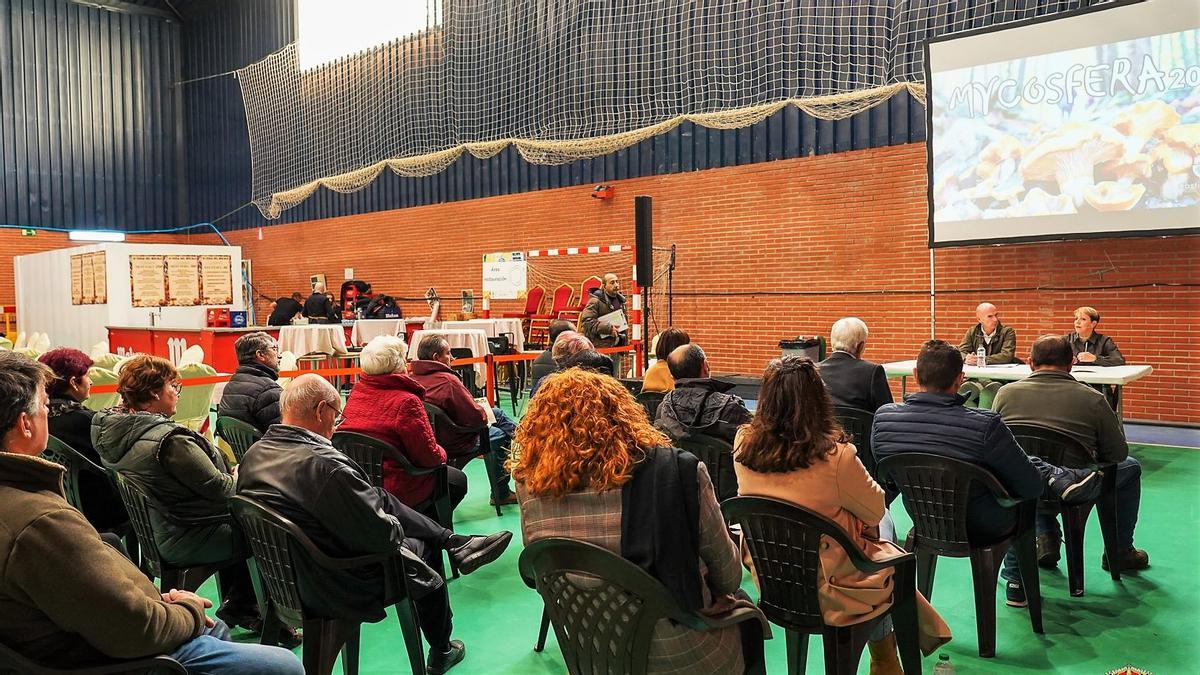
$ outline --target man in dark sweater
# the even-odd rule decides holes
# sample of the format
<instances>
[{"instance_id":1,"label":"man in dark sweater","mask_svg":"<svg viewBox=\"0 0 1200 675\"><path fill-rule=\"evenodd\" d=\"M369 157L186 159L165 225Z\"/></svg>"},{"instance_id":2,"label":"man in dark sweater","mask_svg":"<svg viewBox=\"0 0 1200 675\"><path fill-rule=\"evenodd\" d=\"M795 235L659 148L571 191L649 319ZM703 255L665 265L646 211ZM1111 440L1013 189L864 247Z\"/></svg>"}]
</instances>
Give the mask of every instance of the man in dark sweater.
<instances>
[{"instance_id":1,"label":"man in dark sweater","mask_svg":"<svg viewBox=\"0 0 1200 675\"><path fill-rule=\"evenodd\" d=\"M981 465L995 476L1015 500L1035 499L1047 492L1068 503L1090 501L1098 496L1101 485L1099 474L1091 470L1060 468L1025 454L999 415L993 411L964 407L964 397L956 393L963 382L963 357L957 348L941 340L931 340L922 347L913 373L921 392L906 397L904 402L884 405L876 412L872 432L872 450L879 461L893 455L912 452L936 454ZM1015 516L1011 508L1000 505L984 488L975 485L968 504L967 521L970 539L980 542L995 541L1008 535L1015 525ZM1011 606L1026 606L1025 594L1020 582L1009 582L1007 603Z\"/></svg>"},{"instance_id":2,"label":"man in dark sweater","mask_svg":"<svg viewBox=\"0 0 1200 675\"><path fill-rule=\"evenodd\" d=\"M278 383L279 348L274 338L264 332L253 332L242 336L234 344L239 366L224 389L218 408L218 415L237 419L253 426L262 434L269 426L280 422L279 401L282 389Z\"/></svg>"},{"instance_id":3,"label":"man in dark sweater","mask_svg":"<svg viewBox=\"0 0 1200 675\"><path fill-rule=\"evenodd\" d=\"M171 589L162 594L134 564L106 543L81 514L67 503L62 494L63 467L37 457L45 449L48 436L46 381L53 376L48 368L14 352L0 352L0 642L31 660L54 668L73 669L109 663L113 659L136 659L167 653L192 673L301 675L305 669L291 652L275 647L229 642L229 628L204 616L211 602L193 593Z\"/></svg>"},{"instance_id":4,"label":"man in dark sweater","mask_svg":"<svg viewBox=\"0 0 1200 675\"><path fill-rule=\"evenodd\" d=\"M271 313L268 318L267 325L272 326L279 326L290 325L293 318L303 313L303 297L298 291L289 297L281 297L276 300Z\"/></svg>"},{"instance_id":5,"label":"man in dark sweater","mask_svg":"<svg viewBox=\"0 0 1200 675\"><path fill-rule=\"evenodd\" d=\"M305 302L303 309L303 315L308 318L311 323L325 323L329 321L329 316L332 311L332 303L326 293L326 288L324 282L317 282L313 287L313 292Z\"/></svg>"}]
</instances>

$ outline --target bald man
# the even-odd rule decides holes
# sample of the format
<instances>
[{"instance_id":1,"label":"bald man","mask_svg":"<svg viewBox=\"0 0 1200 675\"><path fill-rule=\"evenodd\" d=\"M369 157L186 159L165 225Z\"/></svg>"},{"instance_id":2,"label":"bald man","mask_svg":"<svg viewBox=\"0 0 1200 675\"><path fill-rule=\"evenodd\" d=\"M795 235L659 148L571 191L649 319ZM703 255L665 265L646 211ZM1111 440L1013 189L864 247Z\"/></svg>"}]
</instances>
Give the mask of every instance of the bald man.
<instances>
[{"instance_id":1,"label":"bald man","mask_svg":"<svg viewBox=\"0 0 1200 675\"><path fill-rule=\"evenodd\" d=\"M323 323L328 322L333 303L326 294L326 285L322 282L317 282L313 287L313 291L304 304L303 309L303 315L308 318L311 323Z\"/></svg>"},{"instance_id":2,"label":"bald man","mask_svg":"<svg viewBox=\"0 0 1200 675\"><path fill-rule=\"evenodd\" d=\"M383 553L402 555L422 632L429 644L428 673L442 674L465 658L463 642L451 639L451 613L444 581L427 563L436 562L444 549L463 575L498 559L511 540L511 532L503 531L486 537L458 535L409 508L381 488L373 487L361 468L329 443L343 406L339 394L329 382L313 373L293 379L281 396L282 423L274 425L247 452L239 470L238 493L264 503L297 524L325 554L340 558ZM302 569L301 599L319 615L374 622L385 618L385 608L396 600L387 596L379 567L342 570Z\"/></svg>"},{"instance_id":3,"label":"bald man","mask_svg":"<svg viewBox=\"0 0 1200 675\"><path fill-rule=\"evenodd\" d=\"M620 281L614 273L604 274L603 287L592 289L586 305L579 317L579 331L590 340L598 348L620 346L628 344L627 329L619 330L610 322L600 318L620 310L624 316L625 297L620 293ZM628 320L626 315L626 325Z\"/></svg>"},{"instance_id":4,"label":"bald man","mask_svg":"<svg viewBox=\"0 0 1200 675\"><path fill-rule=\"evenodd\" d=\"M985 348L987 366L1017 362L1016 353L1016 334L1013 328L1002 325L999 319L997 306L988 302L983 302L976 307L977 324L968 330L958 348L963 354L965 365L977 365L977 351L981 346Z\"/></svg>"}]
</instances>

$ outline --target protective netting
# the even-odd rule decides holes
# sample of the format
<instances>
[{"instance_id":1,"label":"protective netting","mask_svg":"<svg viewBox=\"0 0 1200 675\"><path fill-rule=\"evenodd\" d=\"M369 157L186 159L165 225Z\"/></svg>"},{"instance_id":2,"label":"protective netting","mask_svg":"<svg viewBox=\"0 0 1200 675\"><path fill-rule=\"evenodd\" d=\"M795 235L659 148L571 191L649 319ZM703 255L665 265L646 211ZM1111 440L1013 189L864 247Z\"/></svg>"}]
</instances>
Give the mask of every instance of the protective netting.
<instances>
[{"instance_id":1,"label":"protective netting","mask_svg":"<svg viewBox=\"0 0 1200 675\"><path fill-rule=\"evenodd\" d=\"M633 251L602 251L595 253L582 253L572 255L536 256L527 258L526 288L541 286L546 292L543 311L550 311L555 288L564 283L573 288L575 306L587 301L579 298L581 285L586 278L594 276L602 278L605 273L615 273L620 279L622 292L629 298L632 288ZM643 315L652 336L656 332L655 325L666 328L667 308L667 276L671 261L671 250L656 248L653 253L654 283L647 293L647 303L652 310L648 317Z\"/></svg>"},{"instance_id":2,"label":"protective netting","mask_svg":"<svg viewBox=\"0 0 1200 675\"><path fill-rule=\"evenodd\" d=\"M930 37L1028 19L1099 4L1097 0L428 0L429 27L413 35L306 72L297 69L295 44L237 72L245 103L253 166L253 201L269 219L304 200L322 185L339 193L362 189L387 168L403 176L428 176L443 170L465 153L487 159L511 144L531 163L558 164L609 154L689 121L711 128L728 129L751 126L790 104L822 119L844 119L906 90L923 102L923 41Z\"/></svg>"}]
</instances>

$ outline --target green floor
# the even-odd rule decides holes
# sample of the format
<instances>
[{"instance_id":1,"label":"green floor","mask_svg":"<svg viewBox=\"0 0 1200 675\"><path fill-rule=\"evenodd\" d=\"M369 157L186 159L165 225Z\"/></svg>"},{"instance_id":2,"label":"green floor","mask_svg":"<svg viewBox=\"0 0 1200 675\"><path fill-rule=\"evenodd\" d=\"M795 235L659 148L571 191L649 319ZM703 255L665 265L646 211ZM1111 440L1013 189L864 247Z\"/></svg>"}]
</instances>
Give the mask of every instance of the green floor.
<instances>
[{"instance_id":1,"label":"green floor","mask_svg":"<svg viewBox=\"0 0 1200 675\"><path fill-rule=\"evenodd\" d=\"M1200 669L1200 642L1195 635L1200 624L1200 588L1194 576L1200 556L1200 496L1200 450L1155 446L1132 446L1144 469L1142 506L1136 544L1151 553L1152 569L1114 584L1100 568L1101 538L1094 517L1086 538L1087 596L1071 599L1066 591L1065 562L1058 572L1042 572L1045 635L1032 634L1026 611L1005 607L1002 593L997 593L998 616L997 655L993 660L978 658L968 561L944 560L939 564L933 602L957 635L945 649L959 673L1025 673L1100 674L1127 664L1157 673L1195 673ZM473 489L456 513L456 531L482 534L506 527L516 534L515 543L498 562L450 583L456 637L467 643L467 659L454 670L455 674L490 673L532 674L566 672L552 634L544 654L532 652L541 606L538 596L521 583L515 570L520 552L518 509L508 506L500 519L487 505L487 495L476 487L486 482L481 461L467 468ZM397 622L391 619L362 628L361 674L408 673ZM769 673L786 673L783 633L776 628L776 638L766 643ZM820 646L811 645L808 672L822 673ZM911 523L897 502L896 519L899 532L906 532ZM210 581L202 591L215 600L215 585ZM931 672L935 658L925 660L926 672ZM864 655L859 672L866 673L868 660Z\"/></svg>"}]
</instances>

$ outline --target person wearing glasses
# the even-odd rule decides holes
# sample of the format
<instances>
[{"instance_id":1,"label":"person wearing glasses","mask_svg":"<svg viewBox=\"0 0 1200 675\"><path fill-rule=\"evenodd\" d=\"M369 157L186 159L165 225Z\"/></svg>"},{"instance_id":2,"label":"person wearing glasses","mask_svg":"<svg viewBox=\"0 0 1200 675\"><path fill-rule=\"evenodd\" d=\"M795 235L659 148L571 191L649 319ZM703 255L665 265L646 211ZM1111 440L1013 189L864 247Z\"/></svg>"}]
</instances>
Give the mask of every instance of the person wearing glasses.
<instances>
[{"instance_id":1,"label":"person wearing glasses","mask_svg":"<svg viewBox=\"0 0 1200 675\"><path fill-rule=\"evenodd\" d=\"M139 355L126 361L117 378L121 404L92 416L91 439L105 466L136 482L173 516L182 519L197 519L214 516L229 516L227 500L235 494L236 467L230 470L220 452L201 435L172 421L182 387L177 370L170 362L157 356ZM164 558L184 567L202 566L248 555L241 536L234 530L231 518L215 525L183 526L160 519L154 522L155 542ZM242 563L223 569L218 575L223 603L215 614L230 626L238 625L258 633L263 628L247 566ZM299 641L294 635L286 635L280 643L293 648Z\"/></svg>"},{"instance_id":2,"label":"person wearing glasses","mask_svg":"<svg viewBox=\"0 0 1200 675\"><path fill-rule=\"evenodd\" d=\"M264 434L268 427L281 422L280 399L282 388L277 382L280 356L279 348L275 339L265 332L258 331L243 335L234 344L238 367L225 388L218 409L218 416L234 418L251 425Z\"/></svg>"}]
</instances>

